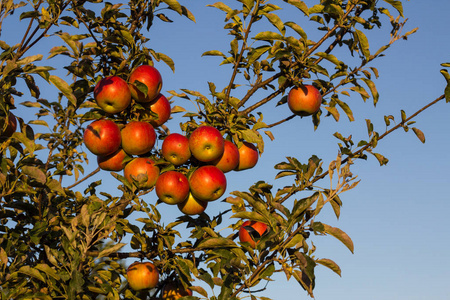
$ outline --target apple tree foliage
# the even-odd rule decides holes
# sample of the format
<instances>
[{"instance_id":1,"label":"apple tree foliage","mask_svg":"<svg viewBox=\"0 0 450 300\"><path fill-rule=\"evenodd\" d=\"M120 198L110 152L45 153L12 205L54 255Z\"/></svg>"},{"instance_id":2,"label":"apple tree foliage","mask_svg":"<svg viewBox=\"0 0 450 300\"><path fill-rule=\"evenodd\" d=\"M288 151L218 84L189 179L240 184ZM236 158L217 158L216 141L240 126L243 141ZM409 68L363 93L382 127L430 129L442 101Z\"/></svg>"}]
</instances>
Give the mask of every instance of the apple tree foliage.
<instances>
[{"instance_id":1,"label":"apple tree foliage","mask_svg":"<svg viewBox=\"0 0 450 300\"><path fill-rule=\"evenodd\" d=\"M373 154L382 166L388 159L375 151L378 141L396 129L412 130L423 143L424 135L414 124L414 118L420 111L409 117L402 112L394 127L394 115L384 117L388 131L381 134L374 130L371 120L367 120L368 140L355 141L336 132L340 151L335 160L326 163L315 155L305 161L291 156L273 165L279 172L276 178L289 177L291 185L276 188L275 184L259 181L244 191L235 191L229 186L231 196L223 198L223 212L204 212L199 216L181 216L167 225L158 210L158 203L142 196L152 191L143 191L126 181L121 174L112 173L118 184L116 194L99 181L90 181L93 174L85 174L89 154L84 151L82 136L87 123L106 116L93 102L93 87L103 76L116 75L126 79L133 68L143 64L165 63L176 72L174 60L158 50L149 48L148 30L152 26L185 18L195 22L195 14L176 0L135 0L118 4L96 0L20 1L6 0L0 4L0 31L12 30L1 26L11 19L26 25L24 32L15 31L16 41L0 40L0 106L3 129L9 110L18 117L18 130L11 136L1 136L0 181L0 291L2 299L140 299L160 297L164 283L176 281L196 292L185 299L240 299L250 295L252 299L264 299L265 285L275 272L284 272L288 280L295 280L312 297L315 283L315 268L321 265L340 275L340 268L332 259L316 257L312 238L318 234L336 238L353 252L352 239L340 229L319 221L323 206L331 206L336 216L340 215L342 193L355 187L358 182L349 167L356 161ZM266 125L259 109L266 105L286 105L286 95L290 88L307 82L316 86L323 96L321 111L311 117L316 129L325 117L338 123L342 115L354 119L348 96L356 93L365 102L377 103L379 95L373 79L378 77L375 61L393 44L414 32L402 32L405 23L401 1L387 0L282 0L232 0L208 4L223 12L225 34L232 36L228 49L212 49L202 54L208 60L215 59L230 74L228 84L220 87L209 81L209 95L187 89L171 92L173 99L186 98L196 102L198 112L189 112L180 106L174 106L172 111L184 115L180 128L187 136L200 125L207 124L218 128L226 138L240 145L244 141L255 143L262 154L266 143L274 139L271 128L294 119L294 115ZM151 260L161 272L161 282L155 290L136 293L128 287L126 279L126 258ZM265 222L269 229L254 249L236 239L239 226L247 219ZM383 26L391 29L386 44L378 49L370 48L367 33ZM112 118L119 123L140 118L137 104ZM156 148L151 153L163 171L173 169ZM294 10L296 14L295 22L281 19L280 9ZM41 98L41 91L51 85L58 91L49 99ZM171 130L163 125L157 131L162 140ZM40 53L40 44L52 44L50 53ZM26 112L36 116L28 123L20 116ZM429 105L450 97L448 87L444 94ZM180 227L190 229L189 236L181 236ZM307 23L316 29L308 33L302 26ZM184 166L188 174L196 164ZM88 184L86 189L78 189L81 182ZM224 222L225 218L235 220L231 225ZM139 219L130 216L140 211ZM450 81L447 71L442 74Z\"/></svg>"}]
</instances>

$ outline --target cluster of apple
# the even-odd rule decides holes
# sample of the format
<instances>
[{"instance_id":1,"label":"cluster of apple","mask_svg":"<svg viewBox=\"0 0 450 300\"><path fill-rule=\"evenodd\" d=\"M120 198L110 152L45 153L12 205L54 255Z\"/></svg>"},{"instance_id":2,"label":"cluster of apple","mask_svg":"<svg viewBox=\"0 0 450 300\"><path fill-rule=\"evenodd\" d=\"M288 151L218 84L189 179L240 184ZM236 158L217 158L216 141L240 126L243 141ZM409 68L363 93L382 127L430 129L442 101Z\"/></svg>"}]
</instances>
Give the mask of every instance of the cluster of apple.
<instances>
[{"instance_id":1,"label":"cluster of apple","mask_svg":"<svg viewBox=\"0 0 450 300\"><path fill-rule=\"evenodd\" d=\"M152 157L147 157L154 146L157 138L154 127L161 126L170 118L170 102L161 94L162 78L157 69L151 66L139 66L130 74L128 82L117 76L111 76L101 79L94 88L94 97L97 104L102 110L111 115L122 112L129 107L133 100L145 109L139 110L139 120L132 120L125 124L117 124L113 119L103 118L92 122L85 130L83 138L85 146L97 157L98 165L103 171L123 171L126 180L144 190L154 188L160 200L171 205L177 204L181 212L190 215L199 214L205 210L208 202L216 200L224 194L226 187L226 178L224 173L234 170L243 170L255 167L259 154L255 145L244 141L239 149L233 142L224 139L220 131L212 126L200 126L191 133L189 137L176 133L169 134L163 141L161 148L161 156L177 168L187 163L196 168L188 178L183 172L177 169L161 173L159 166Z\"/></svg>"},{"instance_id":2,"label":"cluster of apple","mask_svg":"<svg viewBox=\"0 0 450 300\"><path fill-rule=\"evenodd\" d=\"M157 269L153 263L149 262L133 262L127 269L127 276L129 285L132 289L137 291L142 290L152 289L156 287L159 281L159 273ZM175 282L172 282L165 284L162 290L162 300L175 300L185 296L192 296L192 291L189 289L185 289L180 285L175 284Z\"/></svg>"}]
</instances>

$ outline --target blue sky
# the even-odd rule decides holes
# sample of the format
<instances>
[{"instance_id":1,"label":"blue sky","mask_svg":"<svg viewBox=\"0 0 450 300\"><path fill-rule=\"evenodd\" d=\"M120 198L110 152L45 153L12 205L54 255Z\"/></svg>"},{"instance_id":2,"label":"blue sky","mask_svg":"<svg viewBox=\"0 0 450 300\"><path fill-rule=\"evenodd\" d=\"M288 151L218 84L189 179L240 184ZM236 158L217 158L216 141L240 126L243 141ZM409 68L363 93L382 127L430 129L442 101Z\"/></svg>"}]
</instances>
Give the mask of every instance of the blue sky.
<instances>
[{"instance_id":1,"label":"blue sky","mask_svg":"<svg viewBox=\"0 0 450 300\"><path fill-rule=\"evenodd\" d=\"M324 267L317 267L315 297L320 300L347 300L374 299L393 300L450 299L450 261L448 257L450 225L450 203L448 170L450 166L449 144L450 138L449 105L442 101L419 116L415 125L425 133L426 143L422 144L411 131L406 133L400 130L381 141L376 150L390 159L388 165L381 168L372 156L366 161L358 161L351 170L362 180L357 188L340 196L344 203L340 219L336 220L331 210L324 209L321 221L340 228L349 234L355 245L354 254L333 237L313 237L318 257L333 259L342 268L342 278ZM311 120L297 118L274 129L275 141L271 142L267 138L265 151L256 167L250 171L235 173L228 177L228 191L243 190L258 180L272 182L276 172L272 166L288 156L294 156L305 162L314 153L323 159L325 166L337 156L337 140L331 135L338 130L345 136L352 133L355 141L367 138L365 119L370 118L379 132L384 132L383 115L393 115L399 121L401 108L409 115L443 93L445 81L439 71L441 63L450 61L450 20L448 16L450 4L447 0L429 1L404 1L404 13L408 20L405 30L420 29L406 41L399 41L386 52L387 56L375 61L374 66L378 68L381 77L376 82L380 97L376 109L369 103L364 104L358 95L352 95L349 101L355 113L356 120L350 123L344 116L338 124L330 118L323 119L320 127L314 132ZM177 66L175 74L161 62L154 65L161 71L164 81L163 92L185 88L208 94L208 81L215 82L220 90L229 79L230 66L218 66L220 59L212 57L200 57L206 50L219 50L226 52L230 38L222 28L224 16L218 9L204 7L211 2L202 0L190 1L179 1L187 6L198 20L194 23L174 15L169 15L176 22L171 24L156 22L149 32L150 47L171 57ZM276 276L276 281L269 284L265 296L278 300L309 298L293 278L287 283L284 276ZM291 114L286 106L264 110L265 120L275 120ZM160 205L166 225L180 215L176 208ZM389 38L374 32L374 40L370 43L372 52ZM118 183L101 173L92 179L103 179L106 184L114 186ZM208 208L208 213L223 208L220 202L212 202ZM180 131L175 118L167 124L172 131ZM174 98L176 105L189 107L189 101ZM146 196L150 202L156 200L156 196L152 193ZM95 160L92 156L91 167L96 169ZM310 6L314 1L304 1ZM302 26L306 21L297 20Z\"/></svg>"}]
</instances>

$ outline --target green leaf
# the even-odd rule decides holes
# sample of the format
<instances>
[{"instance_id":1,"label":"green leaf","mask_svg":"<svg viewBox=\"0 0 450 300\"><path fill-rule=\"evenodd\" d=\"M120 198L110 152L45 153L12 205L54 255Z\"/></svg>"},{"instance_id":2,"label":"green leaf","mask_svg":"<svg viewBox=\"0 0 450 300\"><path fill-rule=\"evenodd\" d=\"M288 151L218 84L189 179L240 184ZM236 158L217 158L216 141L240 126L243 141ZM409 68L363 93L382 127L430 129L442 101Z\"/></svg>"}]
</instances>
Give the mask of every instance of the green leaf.
<instances>
[{"instance_id":1,"label":"green leaf","mask_svg":"<svg viewBox=\"0 0 450 300\"><path fill-rule=\"evenodd\" d=\"M256 212L244 211L240 211L242 212L238 212L230 217L231 218L247 219L250 220L263 222L264 223L268 221L260 214Z\"/></svg>"},{"instance_id":2,"label":"green leaf","mask_svg":"<svg viewBox=\"0 0 450 300\"><path fill-rule=\"evenodd\" d=\"M17 61L17 64L20 65L25 65L35 61L39 61L42 60L43 56L42 54L36 54L38 55L29 56Z\"/></svg>"},{"instance_id":3,"label":"green leaf","mask_svg":"<svg viewBox=\"0 0 450 300\"><path fill-rule=\"evenodd\" d=\"M285 28L284 24L278 15L277 15L273 13L268 13L263 15L268 19L270 23L278 29L280 33L285 34Z\"/></svg>"},{"instance_id":4,"label":"green leaf","mask_svg":"<svg viewBox=\"0 0 450 300\"><path fill-rule=\"evenodd\" d=\"M76 106L77 102L77 100L75 96L74 97L73 92L71 88L67 83L67 82L62 79L61 78L54 75L50 75L49 80L52 83L62 92L64 96L66 96L68 100L72 103L72 105Z\"/></svg>"},{"instance_id":5,"label":"green leaf","mask_svg":"<svg viewBox=\"0 0 450 300\"><path fill-rule=\"evenodd\" d=\"M290 4L296 7L297 8L305 14L305 16L309 16L309 10L307 6L303 1L297 0L284 0L286 1Z\"/></svg>"},{"instance_id":6,"label":"green leaf","mask_svg":"<svg viewBox=\"0 0 450 300\"><path fill-rule=\"evenodd\" d=\"M56 280L60 280L60 277L56 271L48 265L46 264L37 264L35 268L45 273L47 276L52 277Z\"/></svg>"},{"instance_id":7,"label":"green leaf","mask_svg":"<svg viewBox=\"0 0 450 300\"><path fill-rule=\"evenodd\" d=\"M366 83L370 90L373 98L374 105L376 105L378 101L379 97L379 94L373 81L365 78L361 78L361 80L362 80Z\"/></svg>"},{"instance_id":8,"label":"green leaf","mask_svg":"<svg viewBox=\"0 0 450 300\"><path fill-rule=\"evenodd\" d=\"M202 54L202 56L223 56L221 57L226 58L226 56L221 52L217 50L209 50L211 51L207 51Z\"/></svg>"},{"instance_id":9,"label":"green leaf","mask_svg":"<svg viewBox=\"0 0 450 300\"><path fill-rule=\"evenodd\" d=\"M233 247L237 247L237 245L231 240L227 238L217 237L213 237L215 238L210 238L206 239L199 243L198 248L202 249L207 248L219 248L226 247L224 248Z\"/></svg>"},{"instance_id":10,"label":"green leaf","mask_svg":"<svg viewBox=\"0 0 450 300\"><path fill-rule=\"evenodd\" d=\"M111 254L116 252L124 246L127 244L123 243L118 243L111 247L103 250L98 254L97 259L104 257L106 257Z\"/></svg>"},{"instance_id":11,"label":"green leaf","mask_svg":"<svg viewBox=\"0 0 450 300\"><path fill-rule=\"evenodd\" d=\"M363 32L359 30L356 29L354 33L355 35L355 39L359 42L359 46L362 53L366 59L367 61L369 58L370 54L369 47L369 43L367 38Z\"/></svg>"},{"instance_id":12,"label":"green leaf","mask_svg":"<svg viewBox=\"0 0 450 300\"><path fill-rule=\"evenodd\" d=\"M18 272L29 276L37 279L43 282L46 282L45 278L42 275L39 271L29 266L22 266L18 271Z\"/></svg>"},{"instance_id":13,"label":"green leaf","mask_svg":"<svg viewBox=\"0 0 450 300\"><path fill-rule=\"evenodd\" d=\"M227 13L232 13L233 11L230 7L221 2L217 2L215 3L210 5L206 5L210 7L214 7L219 9Z\"/></svg>"},{"instance_id":14,"label":"green leaf","mask_svg":"<svg viewBox=\"0 0 450 300\"><path fill-rule=\"evenodd\" d=\"M297 33L301 36L302 39L306 41L307 39L307 35L301 26L300 27L297 23L291 22L286 22L285 25L291 28Z\"/></svg>"},{"instance_id":15,"label":"green leaf","mask_svg":"<svg viewBox=\"0 0 450 300\"><path fill-rule=\"evenodd\" d=\"M340 241L353 253L354 253L354 247L353 243L351 239L345 232L338 228L319 222L314 222L312 226L315 231L319 231L319 232L328 234L336 238Z\"/></svg>"},{"instance_id":16,"label":"green leaf","mask_svg":"<svg viewBox=\"0 0 450 300\"><path fill-rule=\"evenodd\" d=\"M388 3L394 7L399 13L401 17L405 16L403 14L403 7L401 1L395 0L382 0Z\"/></svg>"},{"instance_id":17,"label":"green leaf","mask_svg":"<svg viewBox=\"0 0 450 300\"><path fill-rule=\"evenodd\" d=\"M269 31L265 31L257 34L254 38L256 40L263 40L267 41L280 40L284 40L284 37L281 35L277 33Z\"/></svg>"},{"instance_id":18,"label":"green leaf","mask_svg":"<svg viewBox=\"0 0 450 300\"><path fill-rule=\"evenodd\" d=\"M314 54L325 59L329 61L338 66L342 63L334 56L334 55L323 52L319 52Z\"/></svg>"},{"instance_id":19,"label":"green leaf","mask_svg":"<svg viewBox=\"0 0 450 300\"><path fill-rule=\"evenodd\" d=\"M341 276L341 270L340 268L333 260L329 259L319 259L315 262L318 263L328 268L333 271L340 276Z\"/></svg>"},{"instance_id":20,"label":"green leaf","mask_svg":"<svg viewBox=\"0 0 450 300\"><path fill-rule=\"evenodd\" d=\"M37 167L29 166L23 166L22 168L22 172L27 175L31 177L41 184L44 184L46 181L46 176L44 172Z\"/></svg>"}]
</instances>

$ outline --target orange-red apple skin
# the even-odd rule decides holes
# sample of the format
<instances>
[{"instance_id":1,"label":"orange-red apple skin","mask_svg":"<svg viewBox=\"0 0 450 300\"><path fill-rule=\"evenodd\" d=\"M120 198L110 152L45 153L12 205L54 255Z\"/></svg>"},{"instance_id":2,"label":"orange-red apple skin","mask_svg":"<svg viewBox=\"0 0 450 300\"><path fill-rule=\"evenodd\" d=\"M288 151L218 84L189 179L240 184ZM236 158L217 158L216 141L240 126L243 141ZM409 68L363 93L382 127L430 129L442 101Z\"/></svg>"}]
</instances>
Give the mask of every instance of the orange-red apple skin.
<instances>
[{"instance_id":1,"label":"orange-red apple skin","mask_svg":"<svg viewBox=\"0 0 450 300\"><path fill-rule=\"evenodd\" d=\"M156 182L155 191L159 199L165 203L171 205L180 203L187 199L190 190L189 185L189 181L185 175L177 171L172 170L164 173L160 174Z\"/></svg>"},{"instance_id":2,"label":"orange-red apple skin","mask_svg":"<svg viewBox=\"0 0 450 300\"><path fill-rule=\"evenodd\" d=\"M322 96L317 88L311 85L302 85L304 86L295 87L291 89L288 95L287 100L288 106L291 111L295 114L301 116L306 116L314 114L318 112L320 108L322 100Z\"/></svg>"},{"instance_id":3,"label":"orange-red apple skin","mask_svg":"<svg viewBox=\"0 0 450 300\"><path fill-rule=\"evenodd\" d=\"M155 186L155 185L160 173L159 167L155 165L155 161L150 158L141 157L137 157L132 160L125 166L124 171L124 176L128 182L133 183L133 178L139 182L140 182L137 186L142 189L149 189ZM147 176L147 180L144 181L145 176Z\"/></svg>"},{"instance_id":4,"label":"orange-red apple skin","mask_svg":"<svg viewBox=\"0 0 450 300\"><path fill-rule=\"evenodd\" d=\"M149 152L153 147L156 141L156 135L155 131L153 127L150 123L142 121L131 121L125 125L125 126L121 131L122 147L127 154L132 155L142 155Z\"/></svg>"},{"instance_id":5,"label":"orange-red apple skin","mask_svg":"<svg viewBox=\"0 0 450 300\"><path fill-rule=\"evenodd\" d=\"M162 154L165 159L173 164L177 166L181 165L185 163L189 160L191 156L191 152L189 146L189 139L185 136L178 133L172 133L167 136L164 140L161 147Z\"/></svg>"},{"instance_id":6,"label":"orange-red apple skin","mask_svg":"<svg viewBox=\"0 0 450 300\"><path fill-rule=\"evenodd\" d=\"M152 66L148 65L141 65L132 71L130 75L128 80L130 88L132 98L139 102L152 102L159 94L162 88L162 78L160 73L157 69ZM143 84L147 86L147 96L134 85L135 81L138 81Z\"/></svg>"},{"instance_id":7,"label":"orange-red apple skin","mask_svg":"<svg viewBox=\"0 0 450 300\"><path fill-rule=\"evenodd\" d=\"M239 154L239 162L237 168L234 170L240 171L250 169L254 167L257 163L259 158L259 154L258 150L255 145L244 141L242 145L238 150Z\"/></svg>"},{"instance_id":8,"label":"orange-red apple skin","mask_svg":"<svg viewBox=\"0 0 450 300\"><path fill-rule=\"evenodd\" d=\"M89 150L91 152L96 155L105 156L113 153L119 149L121 144L121 137L120 130L117 124L111 120L105 119L101 119L95 121L88 125L84 132L83 139L84 143Z\"/></svg>"},{"instance_id":9,"label":"orange-red apple skin","mask_svg":"<svg viewBox=\"0 0 450 300\"><path fill-rule=\"evenodd\" d=\"M222 135L219 130L214 127L210 126L200 126L192 132L189 138L189 147L192 155L198 160L202 162L211 162L219 158L223 154L224 150L224 140Z\"/></svg>"},{"instance_id":10,"label":"orange-red apple skin","mask_svg":"<svg viewBox=\"0 0 450 300\"><path fill-rule=\"evenodd\" d=\"M108 113L113 114L121 112L129 106L131 102L131 93L127 82L121 78L117 76L110 76L102 79L98 82L94 89L94 97L96 101L98 106L104 111Z\"/></svg>"}]
</instances>

